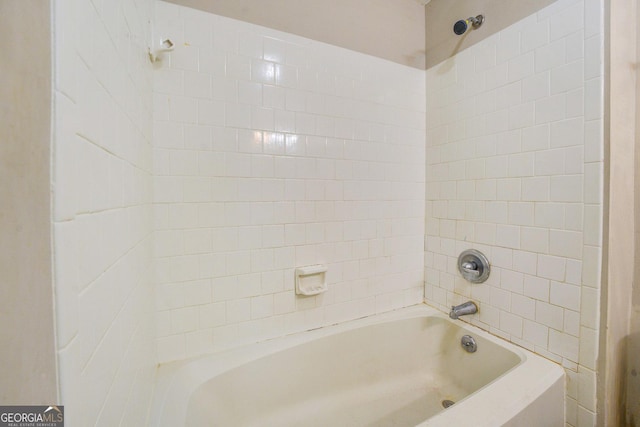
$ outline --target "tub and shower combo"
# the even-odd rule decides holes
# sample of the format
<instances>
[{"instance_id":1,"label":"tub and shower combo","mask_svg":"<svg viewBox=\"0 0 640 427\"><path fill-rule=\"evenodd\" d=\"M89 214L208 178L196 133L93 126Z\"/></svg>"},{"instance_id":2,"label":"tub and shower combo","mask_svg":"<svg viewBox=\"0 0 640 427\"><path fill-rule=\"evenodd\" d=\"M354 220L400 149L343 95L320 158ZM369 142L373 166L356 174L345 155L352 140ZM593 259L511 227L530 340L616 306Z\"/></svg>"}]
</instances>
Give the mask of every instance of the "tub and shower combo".
<instances>
[{"instance_id":1,"label":"tub and shower combo","mask_svg":"<svg viewBox=\"0 0 640 427\"><path fill-rule=\"evenodd\" d=\"M458 320L462 316L475 313L478 307L471 301L452 308L449 318L433 308L419 305L185 361L162 365L158 373L151 418L152 426L250 426L361 427L387 426L564 427L564 370L556 364ZM489 275L490 267L486 256L475 250L466 250L458 258L458 270L463 277L473 283L484 282ZM455 23L454 32L459 35L483 25L484 17L479 15ZM303 295L312 295L327 289L312 280L306 289L296 281L296 291ZM310 276L323 270L301 271Z\"/></svg>"},{"instance_id":2,"label":"tub and shower combo","mask_svg":"<svg viewBox=\"0 0 640 427\"><path fill-rule=\"evenodd\" d=\"M193 360L163 366L159 373L152 421L154 426L294 426L325 427L388 426L559 427L564 425L564 371L560 366L459 321L458 317L477 313L477 305L470 301L451 308L448 318L434 309L420 305L265 342ZM458 260L458 269L463 277L473 283L485 282L490 272L489 262L483 254L473 249L462 252ZM310 276L323 270L314 268Z\"/></svg>"}]
</instances>

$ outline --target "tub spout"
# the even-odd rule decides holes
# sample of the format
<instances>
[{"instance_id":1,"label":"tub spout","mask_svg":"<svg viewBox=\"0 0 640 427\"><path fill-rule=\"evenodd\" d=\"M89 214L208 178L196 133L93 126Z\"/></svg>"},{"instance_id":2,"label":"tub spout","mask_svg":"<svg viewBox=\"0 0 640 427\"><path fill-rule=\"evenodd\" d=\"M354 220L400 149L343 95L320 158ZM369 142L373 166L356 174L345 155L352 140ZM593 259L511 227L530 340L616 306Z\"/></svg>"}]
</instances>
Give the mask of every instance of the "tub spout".
<instances>
[{"instance_id":1,"label":"tub spout","mask_svg":"<svg viewBox=\"0 0 640 427\"><path fill-rule=\"evenodd\" d=\"M449 316L452 319L458 319L459 316L472 314L477 313L478 309L476 304L472 300L464 303L457 306L452 306Z\"/></svg>"}]
</instances>

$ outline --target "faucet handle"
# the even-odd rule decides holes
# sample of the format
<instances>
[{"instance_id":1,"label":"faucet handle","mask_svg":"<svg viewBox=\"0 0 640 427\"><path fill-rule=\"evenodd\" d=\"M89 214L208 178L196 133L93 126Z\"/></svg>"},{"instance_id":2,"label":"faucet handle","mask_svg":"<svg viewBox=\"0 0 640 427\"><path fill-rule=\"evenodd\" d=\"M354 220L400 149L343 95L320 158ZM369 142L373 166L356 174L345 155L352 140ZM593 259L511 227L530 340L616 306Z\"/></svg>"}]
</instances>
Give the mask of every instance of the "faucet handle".
<instances>
[{"instance_id":1,"label":"faucet handle","mask_svg":"<svg viewBox=\"0 0 640 427\"><path fill-rule=\"evenodd\" d=\"M490 267L487 258L480 252L474 249L468 249L470 250L463 251L458 258L457 267L463 278L472 283L481 283L487 280L490 272Z\"/></svg>"},{"instance_id":2,"label":"faucet handle","mask_svg":"<svg viewBox=\"0 0 640 427\"><path fill-rule=\"evenodd\" d=\"M476 277L480 275L480 272L476 263L472 262L463 262L461 266L461 270L468 274Z\"/></svg>"}]
</instances>

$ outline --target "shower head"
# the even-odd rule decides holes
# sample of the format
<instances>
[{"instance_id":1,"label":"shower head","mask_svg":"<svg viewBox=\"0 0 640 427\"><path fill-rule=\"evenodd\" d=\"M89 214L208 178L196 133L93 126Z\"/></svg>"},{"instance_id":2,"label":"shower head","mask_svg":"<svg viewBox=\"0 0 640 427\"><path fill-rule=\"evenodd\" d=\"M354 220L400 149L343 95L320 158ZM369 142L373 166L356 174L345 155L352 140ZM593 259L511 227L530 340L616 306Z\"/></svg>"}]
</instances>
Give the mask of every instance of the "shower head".
<instances>
[{"instance_id":1,"label":"shower head","mask_svg":"<svg viewBox=\"0 0 640 427\"><path fill-rule=\"evenodd\" d=\"M478 28L483 24L484 20L484 15L478 15L475 17L470 17L465 20L460 20L455 23L453 27L453 30L456 35L463 35L468 29L470 23L474 30Z\"/></svg>"}]
</instances>

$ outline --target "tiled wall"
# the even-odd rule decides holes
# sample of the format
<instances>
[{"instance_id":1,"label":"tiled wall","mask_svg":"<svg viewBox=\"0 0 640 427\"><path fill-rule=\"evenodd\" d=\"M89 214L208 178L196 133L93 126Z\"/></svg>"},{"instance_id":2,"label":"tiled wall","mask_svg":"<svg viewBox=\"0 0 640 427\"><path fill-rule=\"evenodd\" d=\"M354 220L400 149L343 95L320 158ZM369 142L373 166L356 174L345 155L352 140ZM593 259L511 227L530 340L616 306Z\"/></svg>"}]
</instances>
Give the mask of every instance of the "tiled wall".
<instances>
[{"instance_id":1,"label":"tiled wall","mask_svg":"<svg viewBox=\"0 0 640 427\"><path fill-rule=\"evenodd\" d=\"M147 53L152 0L123 1L65 0L54 2L54 89L53 168L53 209L55 302L60 394L68 425L80 426L99 425L145 425L151 397L156 361L154 341L154 301L151 283L152 271L152 219L151 190L152 70Z\"/></svg>"},{"instance_id":2,"label":"tiled wall","mask_svg":"<svg viewBox=\"0 0 640 427\"><path fill-rule=\"evenodd\" d=\"M602 3L598 0L561 0L427 71L427 177L425 286L426 300L444 310L469 298L479 303L479 313L468 321L564 365L568 375L567 426L595 426L595 378L600 279L603 154ZM488 282L472 285L462 279L455 268L458 254L469 247L483 250L493 266Z\"/></svg>"},{"instance_id":3,"label":"tiled wall","mask_svg":"<svg viewBox=\"0 0 640 427\"><path fill-rule=\"evenodd\" d=\"M306 39L163 2L157 2L157 33L174 40L176 48L154 73L154 195L156 230L158 337L159 361L165 362L418 303L423 299L425 72ZM294 290L294 267L327 264L329 292L315 297L296 297Z\"/></svg>"},{"instance_id":4,"label":"tiled wall","mask_svg":"<svg viewBox=\"0 0 640 427\"><path fill-rule=\"evenodd\" d=\"M598 0L561 0L427 72L426 86L423 72L286 34L168 4L157 2L156 33L176 41L176 49L151 71L146 53L152 9L151 0L116 2L70 0L54 4L55 64L53 172L54 266L61 398L71 424L145 424L156 358L166 362L417 303L424 297L442 309L470 298L480 303L480 314L469 321L565 365L568 376L567 421L572 426L594 425L602 196L602 3ZM456 254L471 246L485 251L494 268L487 284L470 286L455 274ZM329 291L319 297L296 297L293 288L293 268L318 263L328 264ZM149 280L153 250L156 258L154 291Z\"/></svg>"}]
</instances>

